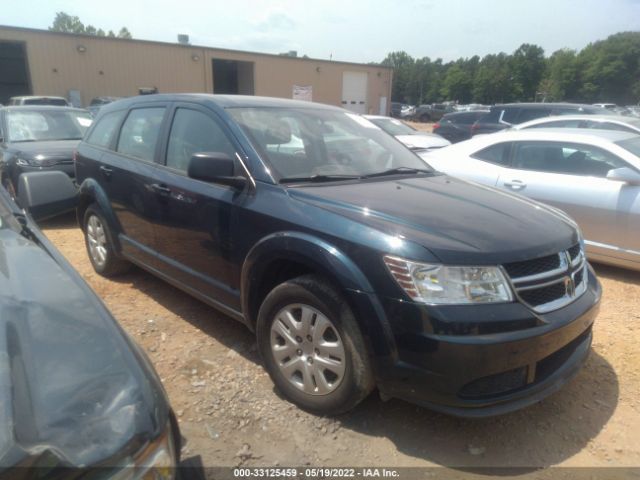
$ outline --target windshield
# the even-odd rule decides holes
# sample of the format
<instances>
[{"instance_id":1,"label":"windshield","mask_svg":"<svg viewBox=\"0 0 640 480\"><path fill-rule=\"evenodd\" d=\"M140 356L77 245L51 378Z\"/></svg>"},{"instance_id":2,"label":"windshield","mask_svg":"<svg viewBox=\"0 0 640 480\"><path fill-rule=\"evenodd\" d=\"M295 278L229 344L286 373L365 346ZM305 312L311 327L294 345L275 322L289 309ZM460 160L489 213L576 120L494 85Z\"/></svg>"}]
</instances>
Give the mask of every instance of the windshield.
<instances>
[{"instance_id":1,"label":"windshield","mask_svg":"<svg viewBox=\"0 0 640 480\"><path fill-rule=\"evenodd\" d=\"M341 176L348 177L368 175L398 168L432 170L426 163L367 119L349 112L311 108L228 108L228 112L239 124L269 166L274 177L278 180L319 176Z\"/></svg>"},{"instance_id":2,"label":"windshield","mask_svg":"<svg viewBox=\"0 0 640 480\"><path fill-rule=\"evenodd\" d=\"M616 142L615 143L621 147L627 150L636 156L640 158L640 135L632 138Z\"/></svg>"},{"instance_id":3,"label":"windshield","mask_svg":"<svg viewBox=\"0 0 640 480\"><path fill-rule=\"evenodd\" d=\"M80 140L92 122L91 115L87 112L52 110L13 110L6 113L7 135L9 142L16 142L62 140Z\"/></svg>"},{"instance_id":4,"label":"windshield","mask_svg":"<svg viewBox=\"0 0 640 480\"><path fill-rule=\"evenodd\" d=\"M394 136L401 135L412 135L416 133L416 130L405 124L399 120L394 119L390 118L381 119L375 118L377 119L371 119L369 120L389 134Z\"/></svg>"}]
</instances>

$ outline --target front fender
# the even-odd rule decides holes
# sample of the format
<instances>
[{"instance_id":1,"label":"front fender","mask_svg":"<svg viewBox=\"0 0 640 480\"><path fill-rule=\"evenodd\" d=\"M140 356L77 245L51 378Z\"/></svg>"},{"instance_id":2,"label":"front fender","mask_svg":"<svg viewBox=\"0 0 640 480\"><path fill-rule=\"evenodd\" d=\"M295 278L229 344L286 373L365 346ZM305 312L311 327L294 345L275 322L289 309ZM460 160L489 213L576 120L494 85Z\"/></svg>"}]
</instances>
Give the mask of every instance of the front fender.
<instances>
[{"instance_id":1,"label":"front fender","mask_svg":"<svg viewBox=\"0 0 640 480\"><path fill-rule=\"evenodd\" d=\"M107 194L97 181L91 178L87 178L81 184L78 191L78 206L76 210L76 214L79 225L84 229L84 215L87 207L93 203L97 204L101 211L108 226L110 231L114 234L111 239L113 245L118 254L121 250L121 246L118 237L118 232L122 231L121 227L108 199Z\"/></svg>"},{"instance_id":2,"label":"front fender","mask_svg":"<svg viewBox=\"0 0 640 480\"><path fill-rule=\"evenodd\" d=\"M362 331L365 336L372 351L378 355L387 355L395 350L391 329L370 283L360 269L344 252L322 239L300 232L285 231L272 234L259 241L250 251L243 264L241 276L241 295L242 309L249 323L255 322L255 318L251 318L251 296L254 289L260 288L260 280L264 278L270 265L275 261L290 260L306 266L334 282L334 286L345 292L345 297L349 300Z\"/></svg>"}]
</instances>

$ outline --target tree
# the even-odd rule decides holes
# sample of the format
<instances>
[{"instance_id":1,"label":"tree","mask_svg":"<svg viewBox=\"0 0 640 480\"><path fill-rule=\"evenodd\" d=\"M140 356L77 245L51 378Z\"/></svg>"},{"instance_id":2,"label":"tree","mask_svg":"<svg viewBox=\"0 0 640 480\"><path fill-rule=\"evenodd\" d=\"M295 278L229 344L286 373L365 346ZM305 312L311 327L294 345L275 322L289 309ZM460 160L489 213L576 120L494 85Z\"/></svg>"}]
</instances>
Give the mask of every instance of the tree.
<instances>
[{"instance_id":1,"label":"tree","mask_svg":"<svg viewBox=\"0 0 640 480\"><path fill-rule=\"evenodd\" d=\"M115 33L110 29L105 36L105 31L92 25L84 25L77 16L72 16L64 12L57 12L53 22L49 29L51 31L100 36L116 37ZM130 32L126 27L122 27L118 33L117 37L131 39L132 37Z\"/></svg>"},{"instance_id":2,"label":"tree","mask_svg":"<svg viewBox=\"0 0 640 480\"><path fill-rule=\"evenodd\" d=\"M544 50L539 46L528 44L522 44L514 53L510 59L510 64L511 76L515 85L513 85L513 91L520 100L527 101L534 101L536 97L537 88L544 75L546 67L546 61L544 55Z\"/></svg>"}]
</instances>

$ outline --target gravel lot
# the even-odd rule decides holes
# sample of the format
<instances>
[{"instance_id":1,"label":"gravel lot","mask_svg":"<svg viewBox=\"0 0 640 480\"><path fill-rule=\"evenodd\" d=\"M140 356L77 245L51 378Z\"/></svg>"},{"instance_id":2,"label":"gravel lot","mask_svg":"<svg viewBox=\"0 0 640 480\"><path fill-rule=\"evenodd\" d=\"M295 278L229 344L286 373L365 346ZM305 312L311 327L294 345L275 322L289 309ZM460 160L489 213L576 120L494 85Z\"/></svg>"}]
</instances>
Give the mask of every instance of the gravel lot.
<instances>
[{"instance_id":1,"label":"gravel lot","mask_svg":"<svg viewBox=\"0 0 640 480\"><path fill-rule=\"evenodd\" d=\"M595 324L593 353L577 378L554 396L522 411L492 419L463 420L441 415L398 400L382 402L375 393L351 413L337 418L321 418L305 413L280 398L260 363L252 334L240 324L139 269L111 281L94 274L88 260L82 236L73 216L65 216L42 224L45 233L100 296L123 327L145 348L162 378L186 440L182 458L207 466L304 466L448 466L460 473L471 467L502 466L544 468L551 466L640 466L640 355L638 345L640 318L640 274L604 266L595 266L605 289L600 316Z\"/></svg>"}]
</instances>

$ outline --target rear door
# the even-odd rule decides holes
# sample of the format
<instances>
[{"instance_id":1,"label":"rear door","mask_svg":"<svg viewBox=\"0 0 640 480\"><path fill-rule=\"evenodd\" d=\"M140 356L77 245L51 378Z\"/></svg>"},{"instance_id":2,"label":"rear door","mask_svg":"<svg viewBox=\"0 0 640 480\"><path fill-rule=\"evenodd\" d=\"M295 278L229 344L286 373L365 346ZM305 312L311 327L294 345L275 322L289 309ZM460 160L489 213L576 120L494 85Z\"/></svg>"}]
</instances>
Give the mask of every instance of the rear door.
<instances>
[{"instance_id":1,"label":"rear door","mask_svg":"<svg viewBox=\"0 0 640 480\"><path fill-rule=\"evenodd\" d=\"M634 215L634 199L640 195L640 187L629 185L623 182L609 180L605 177L611 168L632 167L621 158L600 148L591 145L540 141L513 142L511 169L505 169L500 176L497 186L508 191L514 191L562 209L578 222L587 240L601 245L600 249L624 249L639 250L638 239L633 235L629 235L631 223L639 221Z\"/></svg>"},{"instance_id":2,"label":"rear door","mask_svg":"<svg viewBox=\"0 0 640 480\"><path fill-rule=\"evenodd\" d=\"M159 257L161 271L174 280L211 300L217 301L240 311L238 263L233 256L236 251L233 234L236 228L237 216L234 212L246 198L246 194L231 187L192 179L187 176L188 163L193 154L200 152L222 152L237 160L236 173L241 176L245 173L235 153L241 151L232 135L213 111L195 104L177 103L172 107L171 120L163 146L162 165L153 181L162 189L158 194L158 218L155 226L156 246Z\"/></svg>"},{"instance_id":3,"label":"rear door","mask_svg":"<svg viewBox=\"0 0 640 480\"><path fill-rule=\"evenodd\" d=\"M106 151L102 157L97 178L105 190L120 226L119 238L124 254L150 267L156 267L155 242L153 224L157 221L158 209L158 193L153 174L157 168L158 148L160 135L163 128L168 104L155 103L135 106L128 111L120 129L115 145L115 151Z\"/></svg>"}]
</instances>

